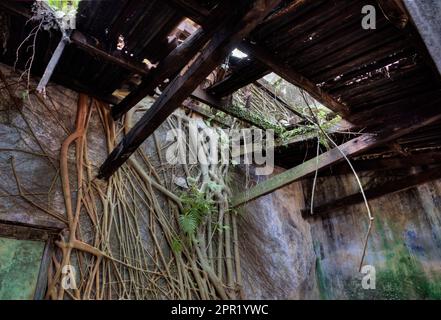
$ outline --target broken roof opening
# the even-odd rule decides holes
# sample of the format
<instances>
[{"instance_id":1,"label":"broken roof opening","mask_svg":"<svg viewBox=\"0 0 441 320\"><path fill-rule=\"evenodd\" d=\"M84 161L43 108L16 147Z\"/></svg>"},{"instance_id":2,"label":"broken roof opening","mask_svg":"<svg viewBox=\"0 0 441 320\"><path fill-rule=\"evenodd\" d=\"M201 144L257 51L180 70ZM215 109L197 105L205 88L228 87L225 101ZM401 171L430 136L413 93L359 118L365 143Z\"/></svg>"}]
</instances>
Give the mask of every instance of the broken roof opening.
<instances>
[{"instance_id":1,"label":"broken roof opening","mask_svg":"<svg viewBox=\"0 0 441 320\"><path fill-rule=\"evenodd\" d=\"M175 40L176 39L180 45L183 42L197 31L201 26L189 18L185 18L168 36L167 38L168 38L169 43Z\"/></svg>"},{"instance_id":2,"label":"broken roof opening","mask_svg":"<svg viewBox=\"0 0 441 320\"><path fill-rule=\"evenodd\" d=\"M237 48L236 48L232 51L231 55L237 58L242 59L248 57L248 55Z\"/></svg>"}]
</instances>

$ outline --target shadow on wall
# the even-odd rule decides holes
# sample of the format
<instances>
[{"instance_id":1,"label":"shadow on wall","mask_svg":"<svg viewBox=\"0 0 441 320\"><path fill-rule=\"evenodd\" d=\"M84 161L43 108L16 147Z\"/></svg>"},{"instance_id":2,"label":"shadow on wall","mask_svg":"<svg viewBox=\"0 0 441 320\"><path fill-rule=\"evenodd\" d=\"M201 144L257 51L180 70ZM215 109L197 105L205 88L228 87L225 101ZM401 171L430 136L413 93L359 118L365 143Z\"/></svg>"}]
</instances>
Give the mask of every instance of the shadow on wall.
<instances>
[{"instance_id":1,"label":"shadow on wall","mask_svg":"<svg viewBox=\"0 0 441 320\"><path fill-rule=\"evenodd\" d=\"M239 242L244 291L247 299L317 299L319 296L316 284L315 273L315 257L309 223L301 217L300 211L303 207L303 195L300 183L294 183L273 193L255 200L239 209ZM264 177L255 177L251 167L249 173L244 166L239 166L232 170L232 186L236 188L235 192L240 192ZM274 175L280 171L276 168Z\"/></svg>"}]
</instances>

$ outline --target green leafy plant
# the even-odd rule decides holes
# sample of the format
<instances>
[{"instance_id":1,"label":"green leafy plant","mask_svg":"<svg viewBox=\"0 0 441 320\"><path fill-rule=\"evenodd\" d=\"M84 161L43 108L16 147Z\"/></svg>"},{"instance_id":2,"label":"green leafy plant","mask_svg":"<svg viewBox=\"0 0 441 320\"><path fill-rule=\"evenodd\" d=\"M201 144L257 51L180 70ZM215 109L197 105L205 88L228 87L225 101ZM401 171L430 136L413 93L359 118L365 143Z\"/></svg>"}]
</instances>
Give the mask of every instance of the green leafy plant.
<instances>
[{"instance_id":1,"label":"green leafy plant","mask_svg":"<svg viewBox=\"0 0 441 320\"><path fill-rule=\"evenodd\" d=\"M215 205L214 201L210 199L206 199L205 194L198 189L195 185L190 185L189 189L181 195L181 201L183 205L184 209L183 213L179 217L179 222L180 226L184 233L191 237L195 235L198 228L202 222L204 217L215 210Z\"/></svg>"},{"instance_id":2,"label":"green leafy plant","mask_svg":"<svg viewBox=\"0 0 441 320\"><path fill-rule=\"evenodd\" d=\"M79 4L80 0L46 0L47 4L55 10L59 10L65 12L71 8L78 9Z\"/></svg>"},{"instance_id":3,"label":"green leafy plant","mask_svg":"<svg viewBox=\"0 0 441 320\"><path fill-rule=\"evenodd\" d=\"M29 97L29 90L22 90L20 93L20 98L24 101L28 99Z\"/></svg>"}]
</instances>

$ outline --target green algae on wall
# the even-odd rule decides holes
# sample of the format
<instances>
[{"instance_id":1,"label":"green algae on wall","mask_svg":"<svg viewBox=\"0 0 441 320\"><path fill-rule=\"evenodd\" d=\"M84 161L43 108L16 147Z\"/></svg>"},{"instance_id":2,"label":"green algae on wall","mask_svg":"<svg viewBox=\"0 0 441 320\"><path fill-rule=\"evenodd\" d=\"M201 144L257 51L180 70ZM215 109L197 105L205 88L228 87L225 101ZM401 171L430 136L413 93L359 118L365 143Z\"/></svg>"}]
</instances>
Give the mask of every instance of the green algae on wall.
<instances>
[{"instance_id":1,"label":"green algae on wall","mask_svg":"<svg viewBox=\"0 0 441 320\"><path fill-rule=\"evenodd\" d=\"M20 240L5 238L0 238L0 300L12 300L33 299L45 243L40 241L34 241Z\"/></svg>"},{"instance_id":2,"label":"green algae on wall","mask_svg":"<svg viewBox=\"0 0 441 320\"><path fill-rule=\"evenodd\" d=\"M416 233L413 226L396 224L383 217L377 216L370 243L369 250L375 253L366 264L374 265L376 272L376 289L362 289L362 279L365 274L357 273L342 275L334 272L331 274L327 268L329 261L321 259L320 242L316 241L313 246L317 257L316 264L316 278L321 299L338 299L345 298L355 300L364 300L368 299L379 300L400 300L409 299L436 300L441 299L441 273L436 269L424 265L424 258L428 253L422 248L414 248L406 239L407 235ZM341 286L335 282L341 282Z\"/></svg>"},{"instance_id":3,"label":"green algae on wall","mask_svg":"<svg viewBox=\"0 0 441 320\"><path fill-rule=\"evenodd\" d=\"M329 297L333 294L329 292L327 275L326 274L323 269L321 262L320 253L320 246L319 242L315 241L314 242L314 251L316 256L315 275L316 277L318 290L320 299L323 300L327 300L331 298Z\"/></svg>"},{"instance_id":4,"label":"green algae on wall","mask_svg":"<svg viewBox=\"0 0 441 320\"><path fill-rule=\"evenodd\" d=\"M316 277L318 286L319 294L321 300L327 300L329 299L329 295L327 291L327 279L325 274L322 269L320 260L317 256L316 261Z\"/></svg>"},{"instance_id":5,"label":"green algae on wall","mask_svg":"<svg viewBox=\"0 0 441 320\"><path fill-rule=\"evenodd\" d=\"M384 230L384 222L377 218L376 228L378 233L381 238L383 248L386 249L385 256L385 266L377 272L377 283L385 299L441 299L441 274L437 274L430 270L426 271L423 266L420 260L421 257L417 256L413 253L414 249L405 244L405 232L413 234L412 230L400 230L393 225L391 226L392 237L388 238Z\"/></svg>"}]
</instances>

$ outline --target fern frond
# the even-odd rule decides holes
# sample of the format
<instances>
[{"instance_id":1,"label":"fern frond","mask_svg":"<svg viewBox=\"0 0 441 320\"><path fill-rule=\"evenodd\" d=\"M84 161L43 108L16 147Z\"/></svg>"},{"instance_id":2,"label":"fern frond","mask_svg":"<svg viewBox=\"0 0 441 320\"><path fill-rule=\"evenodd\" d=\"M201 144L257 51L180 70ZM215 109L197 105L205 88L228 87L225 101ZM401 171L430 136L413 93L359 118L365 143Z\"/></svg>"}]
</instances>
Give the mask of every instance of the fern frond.
<instances>
[{"instance_id":1,"label":"fern frond","mask_svg":"<svg viewBox=\"0 0 441 320\"><path fill-rule=\"evenodd\" d=\"M190 235L194 235L196 232L198 225L198 221L197 217L193 214L186 214L184 215L180 215L179 220L180 225L182 229L186 234Z\"/></svg>"}]
</instances>

